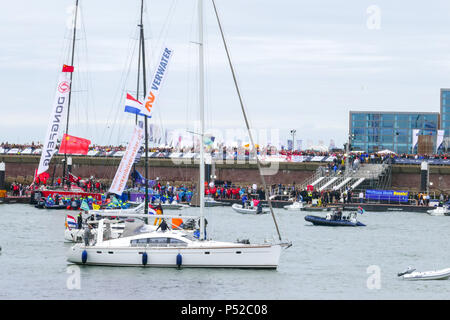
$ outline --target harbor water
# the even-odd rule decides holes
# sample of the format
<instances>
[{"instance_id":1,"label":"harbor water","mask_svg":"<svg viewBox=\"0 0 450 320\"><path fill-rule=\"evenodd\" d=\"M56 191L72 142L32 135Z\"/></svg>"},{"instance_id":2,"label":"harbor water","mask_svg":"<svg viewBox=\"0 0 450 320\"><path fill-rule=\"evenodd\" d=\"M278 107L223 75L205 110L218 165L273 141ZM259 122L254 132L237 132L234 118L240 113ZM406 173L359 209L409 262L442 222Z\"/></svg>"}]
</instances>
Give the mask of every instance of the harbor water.
<instances>
[{"instance_id":1,"label":"harbor water","mask_svg":"<svg viewBox=\"0 0 450 320\"><path fill-rule=\"evenodd\" d=\"M403 281L397 277L397 273L412 265L419 271L437 270L450 267L450 217L435 217L423 213L393 212L366 212L358 218L367 227L329 227L313 226L303 219L307 212L275 209L283 240L292 241L292 247L282 251L279 269L273 270L161 268L79 266L79 288L70 285L70 279L74 274L66 260L66 253L72 244L64 242L64 225L66 210L41 210L25 204L0 205L0 299L201 299L237 300L256 299L449 299L450 280L434 281ZM207 236L219 240L232 241L249 238L251 243L272 239L276 234L271 215L245 215L234 212L230 207L216 207L206 209L207 227ZM188 215L195 215L198 209L190 208L179 212Z\"/></svg>"}]
</instances>

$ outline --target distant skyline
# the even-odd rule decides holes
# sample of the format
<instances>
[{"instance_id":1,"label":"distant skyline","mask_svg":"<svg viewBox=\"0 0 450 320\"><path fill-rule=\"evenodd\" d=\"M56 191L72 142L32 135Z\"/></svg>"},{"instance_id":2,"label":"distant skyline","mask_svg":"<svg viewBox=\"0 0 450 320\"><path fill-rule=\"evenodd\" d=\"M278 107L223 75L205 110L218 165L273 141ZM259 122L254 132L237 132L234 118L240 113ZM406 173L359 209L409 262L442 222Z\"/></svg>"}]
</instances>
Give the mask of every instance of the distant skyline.
<instances>
[{"instance_id":1,"label":"distant skyline","mask_svg":"<svg viewBox=\"0 0 450 320\"><path fill-rule=\"evenodd\" d=\"M312 1L216 0L244 100L253 127L257 130L276 129L285 145L292 129L296 130L295 140L310 141L315 145L322 140L327 146L332 139L338 148L347 140L349 111L392 111L439 112L440 88L450 88L450 23L448 19L449 1L376 1L354 0L338 2L330 0ZM44 139L57 78L68 51L71 0L17 1L4 3L0 15L0 88L2 95L0 141L24 143ZM124 92L136 90L135 70L128 66L136 67L135 43L137 18L140 1L100 0L80 0L82 22L77 43L77 53L71 128L71 133L91 140L93 144L122 144L127 142L134 119L123 112ZM152 68L163 44L174 48L175 55L162 94L163 99L152 121L168 129L184 130L191 129L198 116L197 89L197 31L196 0L146 0L145 28L149 65L148 80L152 74ZM207 128L219 130L244 130L245 127L210 1L205 0L205 40Z\"/></svg>"}]
</instances>

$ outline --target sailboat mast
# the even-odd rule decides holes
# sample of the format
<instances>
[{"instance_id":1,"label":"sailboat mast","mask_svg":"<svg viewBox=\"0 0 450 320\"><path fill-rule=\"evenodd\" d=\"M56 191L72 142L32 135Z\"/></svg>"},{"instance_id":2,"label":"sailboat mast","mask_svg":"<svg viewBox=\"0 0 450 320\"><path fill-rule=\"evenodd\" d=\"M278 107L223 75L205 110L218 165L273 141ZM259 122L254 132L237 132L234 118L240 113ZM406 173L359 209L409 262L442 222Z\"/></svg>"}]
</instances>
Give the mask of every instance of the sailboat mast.
<instances>
[{"instance_id":1,"label":"sailboat mast","mask_svg":"<svg viewBox=\"0 0 450 320\"><path fill-rule=\"evenodd\" d=\"M73 66L74 64L75 43L76 39L77 20L78 12L79 0L76 0L75 5L74 21L73 26L73 36L72 43L71 60L71 64L69 65ZM71 72L70 75L70 89L68 97L67 115L66 118L66 128L65 132L67 136L69 129L70 107L71 105L71 98L73 86L72 80L73 78L73 72ZM64 156L63 177L63 181L64 181L66 174L67 160L67 156L66 152L64 152Z\"/></svg>"},{"instance_id":2,"label":"sailboat mast","mask_svg":"<svg viewBox=\"0 0 450 320\"><path fill-rule=\"evenodd\" d=\"M201 141L200 146L200 172L199 183L200 205L200 240L205 240L205 224L204 213L205 175L204 145L204 69L203 26L203 0L198 0L199 31L199 96L200 118L200 137Z\"/></svg>"},{"instance_id":3,"label":"sailboat mast","mask_svg":"<svg viewBox=\"0 0 450 320\"><path fill-rule=\"evenodd\" d=\"M141 52L142 44L139 37L138 61L137 70L137 84L136 95L136 99L139 100L139 94L140 76L140 72L141 66L140 68L141 60ZM140 21L141 21L140 24L143 24L143 6L141 2ZM137 126L138 120L138 116L136 113L135 118L135 123ZM133 166L133 171L136 172L136 163L134 163ZM135 183L133 178L132 186L133 184L133 188L135 187ZM145 97L145 93L144 91L144 95Z\"/></svg>"},{"instance_id":4,"label":"sailboat mast","mask_svg":"<svg viewBox=\"0 0 450 320\"><path fill-rule=\"evenodd\" d=\"M140 26L139 24L140 30L140 46L142 50L142 61L143 83L143 89L146 95L147 92L146 81L145 46L144 34L143 23L143 14L144 0L141 0L141 9ZM148 125L147 116L144 116L145 136L145 183L145 206L144 210L145 214L148 214L148 184Z\"/></svg>"}]
</instances>

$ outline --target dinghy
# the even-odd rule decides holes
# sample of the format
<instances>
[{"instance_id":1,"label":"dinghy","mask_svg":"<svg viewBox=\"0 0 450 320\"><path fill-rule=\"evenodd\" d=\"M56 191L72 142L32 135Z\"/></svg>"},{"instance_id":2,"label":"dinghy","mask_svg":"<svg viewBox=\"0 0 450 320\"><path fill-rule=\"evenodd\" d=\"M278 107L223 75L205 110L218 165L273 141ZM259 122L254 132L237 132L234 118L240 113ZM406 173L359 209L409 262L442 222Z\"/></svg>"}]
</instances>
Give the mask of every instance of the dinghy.
<instances>
[{"instance_id":1,"label":"dinghy","mask_svg":"<svg viewBox=\"0 0 450 320\"><path fill-rule=\"evenodd\" d=\"M446 268L444 269L432 271L419 272L415 271L410 272L399 275L404 280L444 280L449 278L450 276L450 268Z\"/></svg>"},{"instance_id":2,"label":"dinghy","mask_svg":"<svg viewBox=\"0 0 450 320\"><path fill-rule=\"evenodd\" d=\"M162 203L160 204L163 210L180 210L185 208L189 208L190 206L186 204L181 204L175 201L175 200L171 202L173 203Z\"/></svg>"},{"instance_id":3,"label":"dinghy","mask_svg":"<svg viewBox=\"0 0 450 320\"><path fill-rule=\"evenodd\" d=\"M437 206L436 208L432 210L428 210L427 213L432 216L441 216L448 215L450 214L450 210L447 207L443 206Z\"/></svg>"},{"instance_id":4,"label":"dinghy","mask_svg":"<svg viewBox=\"0 0 450 320\"><path fill-rule=\"evenodd\" d=\"M233 204L232 207L233 210L239 213L246 214L262 214L269 213L269 209L267 208L261 208L261 210L259 213L257 207L252 207L244 208L243 205L239 204Z\"/></svg>"},{"instance_id":5,"label":"dinghy","mask_svg":"<svg viewBox=\"0 0 450 320\"><path fill-rule=\"evenodd\" d=\"M204 202L205 207L209 207L224 206L229 205L226 203L217 201L212 197L205 197Z\"/></svg>"},{"instance_id":6,"label":"dinghy","mask_svg":"<svg viewBox=\"0 0 450 320\"><path fill-rule=\"evenodd\" d=\"M304 208L303 203L304 202L299 202L297 201L295 202L290 205L288 205L284 206L284 209L287 210L296 210L294 211L302 210Z\"/></svg>"}]
</instances>

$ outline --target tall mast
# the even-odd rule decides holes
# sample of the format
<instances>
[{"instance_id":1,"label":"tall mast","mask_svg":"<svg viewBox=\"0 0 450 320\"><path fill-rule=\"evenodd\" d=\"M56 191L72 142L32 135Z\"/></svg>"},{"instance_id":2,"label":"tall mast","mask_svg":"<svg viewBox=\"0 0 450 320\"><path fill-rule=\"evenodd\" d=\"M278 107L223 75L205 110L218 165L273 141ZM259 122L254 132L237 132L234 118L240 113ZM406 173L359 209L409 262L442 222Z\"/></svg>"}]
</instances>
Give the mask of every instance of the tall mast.
<instances>
[{"instance_id":1,"label":"tall mast","mask_svg":"<svg viewBox=\"0 0 450 320\"><path fill-rule=\"evenodd\" d=\"M74 21L73 26L73 36L72 43L71 60L71 64L69 65L73 66L74 64L74 56L75 48L76 34L77 20L78 10L79 0L76 0L75 5ZM71 98L73 86L72 80L73 76L73 72L71 72L70 75L70 89L68 97L67 115L66 120L66 132L65 130L66 135L68 134L69 130L69 120L70 114ZM63 176L63 181L64 181L66 174L67 159L67 155L65 151L64 153L64 157Z\"/></svg>"},{"instance_id":2,"label":"tall mast","mask_svg":"<svg viewBox=\"0 0 450 320\"><path fill-rule=\"evenodd\" d=\"M204 240L205 238L204 200L205 188L204 184L205 180L204 147L204 63L203 40L203 0L198 0L199 32L199 96L200 118L200 137L201 141L200 146L200 175L199 179L200 207L200 240Z\"/></svg>"},{"instance_id":3,"label":"tall mast","mask_svg":"<svg viewBox=\"0 0 450 320\"><path fill-rule=\"evenodd\" d=\"M139 92L140 78L140 74L141 54L142 44L139 37L138 61L137 70L137 84L136 95L136 99L139 100ZM141 2L140 21L141 26L143 23L143 6ZM136 113L135 118L135 125L139 124L138 123L138 116ZM136 172L136 163L134 163L133 166L134 172ZM135 185L134 179L132 181L133 189ZM145 98L145 93L146 95L145 91L143 95Z\"/></svg>"},{"instance_id":4,"label":"tall mast","mask_svg":"<svg viewBox=\"0 0 450 320\"><path fill-rule=\"evenodd\" d=\"M142 50L142 61L143 83L143 89L145 95L147 92L146 84L145 49L144 31L143 26L143 14L144 0L141 0L141 9L140 26L139 24L140 30L140 46ZM144 210L145 214L148 214L148 125L147 116L144 116L145 136L145 183L145 206Z\"/></svg>"}]
</instances>

